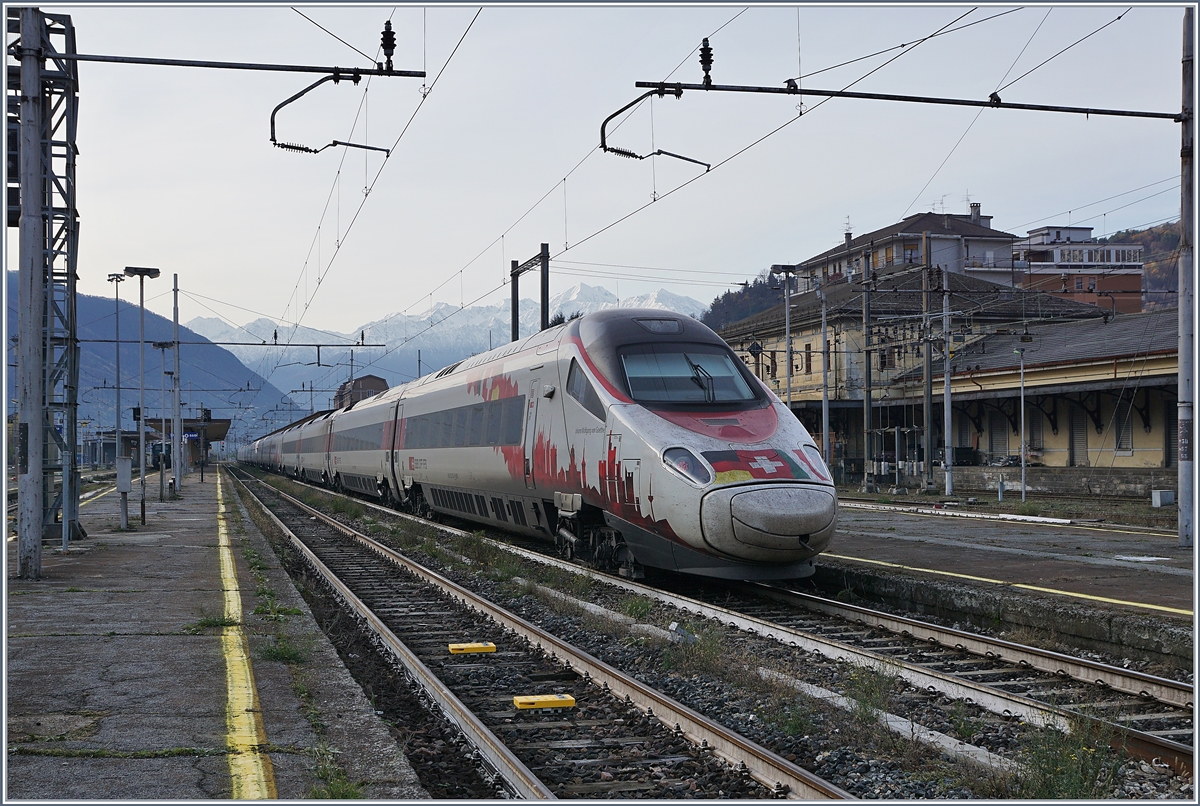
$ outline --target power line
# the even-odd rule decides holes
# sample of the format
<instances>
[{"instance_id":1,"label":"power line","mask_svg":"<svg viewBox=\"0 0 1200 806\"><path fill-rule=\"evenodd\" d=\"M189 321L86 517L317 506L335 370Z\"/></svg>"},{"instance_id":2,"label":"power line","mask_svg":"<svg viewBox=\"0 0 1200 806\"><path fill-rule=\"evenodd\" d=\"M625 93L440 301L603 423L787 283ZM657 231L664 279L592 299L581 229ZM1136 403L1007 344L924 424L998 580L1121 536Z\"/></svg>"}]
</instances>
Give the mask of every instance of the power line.
<instances>
[{"instance_id":1,"label":"power line","mask_svg":"<svg viewBox=\"0 0 1200 806\"><path fill-rule=\"evenodd\" d=\"M905 43L878 51L805 74L797 75L793 80L797 81L884 54L899 49L910 47L926 40L919 40L914 43ZM1020 8L1015 8L958 27L940 32L925 39L929 39L960 31L1024 9Z\"/></svg>"},{"instance_id":2,"label":"power line","mask_svg":"<svg viewBox=\"0 0 1200 806\"><path fill-rule=\"evenodd\" d=\"M638 207L575 243L571 248L575 248L630 218L656 203L684 188L701 178L707 176L734 159L802 118L797 116L768 132L741 149L713 165L709 170L684 182L653 200ZM978 9L973 8L928 36L914 43L910 49L900 53L846 85L839 92L847 90L906 54L910 53L918 46ZM824 98L804 114L810 114L835 96L830 95ZM568 251L564 250L551 258L556 258Z\"/></svg>"},{"instance_id":3,"label":"power line","mask_svg":"<svg viewBox=\"0 0 1200 806\"><path fill-rule=\"evenodd\" d=\"M1177 181L1179 176L1171 176L1166 178L1096 201L1075 207L1071 210L1063 211L1015 226L1014 229L1018 229L1052 219L1062 215L1067 215L1077 210L1082 210L1095 205L1108 201L1170 181Z\"/></svg>"},{"instance_id":4,"label":"power line","mask_svg":"<svg viewBox=\"0 0 1200 806\"><path fill-rule=\"evenodd\" d=\"M375 61L372 57L360 50L324 27L295 7L291 7L292 10L335 39L366 58L374 65Z\"/></svg>"},{"instance_id":5,"label":"power line","mask_svg":"<svg viewBox=\"0 0 1200 806\"><path fill-rule=\"evenodd\" d=\"M324 269L320 268L313 293L305 302L304 307L295 321L293 332L298 328L338 255L345 240L357 221L383 171L399 143L409 128L455 55L483 9L479 8L430 86L428 93L423 94L415 109L383 161L367 189L344 233L337 243L333 255ZM273 368L268 377L275 372Z\"/></svg>"},{"instance_id":6,"label":"power line","mask_svg":"<svg viewBox=\"0 0 1200 806\"><path fill-rule=\"evenodd\" d=\"M1131 7L1124 12L1112 20L1064 48L1055 54L1007 84L995 90L997 94L1001 91L1011 86L1057 57L1118 21L1133 8Z\"/></svg>"},{"instance_id":7,"label":"power line","mask_svg":"<svg viewBox=\"0 0 1200 806\"><path fill-rule=\"evenodd\" d=\"M952 156L983 113L984 108L980 108L970 123L929 179L910 203L899 218L903 219L909 211L926 190ZM1053 9L1051 8L1047 12L1003 76L997 84L1002 84L1033 40Z\"/></svg>"}]
</instances>

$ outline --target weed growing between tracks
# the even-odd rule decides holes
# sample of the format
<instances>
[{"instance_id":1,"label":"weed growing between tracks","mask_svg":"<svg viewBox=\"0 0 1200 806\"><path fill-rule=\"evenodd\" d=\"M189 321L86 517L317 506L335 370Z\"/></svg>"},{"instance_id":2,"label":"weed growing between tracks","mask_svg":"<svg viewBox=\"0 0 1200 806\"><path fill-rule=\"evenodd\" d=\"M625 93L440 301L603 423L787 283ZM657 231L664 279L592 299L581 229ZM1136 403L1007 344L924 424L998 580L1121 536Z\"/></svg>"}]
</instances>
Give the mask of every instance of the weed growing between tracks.
<instances>
[{"instance_id":1,"label":"weed growing between tracks","mask_svg":"<svg viewBox=\"0 0 1200 806\"><path fill-rule=\"evenodd\" d=\"M1069 735L1053 729L1032 730L1023 745L1019 758L1022 766L1012 782L1010 796L1035 799L1053 798L1086 799L1109 797L1119 782L1119 772L1123 759L1109 746L1115 736L1111 730L1090 720L1074 719Z\"/></svg>"}]
</instances>

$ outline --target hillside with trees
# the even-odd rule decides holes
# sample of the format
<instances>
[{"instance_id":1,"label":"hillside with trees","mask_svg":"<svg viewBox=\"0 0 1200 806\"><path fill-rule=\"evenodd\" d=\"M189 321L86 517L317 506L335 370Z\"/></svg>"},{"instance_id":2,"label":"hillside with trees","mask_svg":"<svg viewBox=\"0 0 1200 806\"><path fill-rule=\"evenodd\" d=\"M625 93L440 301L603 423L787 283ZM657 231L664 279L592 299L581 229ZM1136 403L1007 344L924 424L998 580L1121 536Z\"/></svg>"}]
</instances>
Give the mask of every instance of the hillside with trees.
<instances>
[{"instance_id":1,"label":"hillside with trees","mask_svg":"<svg viewBox=\"0 0 1200 806\"><path fill-rule=\"evenodd\" d=\"M1181 237L1180 222L1176 221L1143 230L1123 230L1099 241L1103 243L1135 243L1143 246L1144 273L1143 278L1143 290L1149 292L1176 291L1178 284L1178 249ZM1174 294L1150 293L1144 296L1143 309L1148 310L1161 307L1174 307L1178 304Z\"/></svg>"},{"instance_id":2,"label":"hillside with trees","mask_svg":"<svg viewBox=\"0 0 1200 806\"><path fill-rule=\"evenodd\" d=\"M742 288L735 291L728 291L714 299L708 311L701 317L701 321L714 330L719 330L727 325L744 319L775 306L782 304L782 290L774 288L775 280L766 269L758 277Z\"/></svg>"}]
</instances>

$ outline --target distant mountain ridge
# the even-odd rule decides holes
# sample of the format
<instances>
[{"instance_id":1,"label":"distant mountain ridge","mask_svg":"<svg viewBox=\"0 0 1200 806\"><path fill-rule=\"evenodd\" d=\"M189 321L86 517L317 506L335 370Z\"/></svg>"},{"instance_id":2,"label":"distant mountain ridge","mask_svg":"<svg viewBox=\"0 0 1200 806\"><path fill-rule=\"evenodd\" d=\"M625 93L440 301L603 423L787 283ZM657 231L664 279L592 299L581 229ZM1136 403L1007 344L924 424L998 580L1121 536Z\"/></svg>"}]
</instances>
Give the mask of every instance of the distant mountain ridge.
<instances>
[{"instance_id":1,"label":"distant mountain ridge","mask_svg":"<svg viewBox=\"0 0 1200 806\"><path fill-rule=\"evenodd\" d=\"M246 368L228 349L208 344L205 336L180 324L181 377L185 418L197 414L200 407L211 409L212 417L232 419L231 438L243 437L256 427L260 434L271 411L290 404L285 393ZM116 352L114 348L116 302L110 298L78 294L76 300L77 335L80 341L80 379L78 416L81 436L100 430L111 431L115 425ZM138 339L139 309L134 285L134 301L120 300L122 430L136 431L131 409L138 405L139 344ZM160 351L151 347L152 343L173 341L172 321L148 310L145 314L145 400L148 416L158 417L163 376ZM8 320L9 364L16 364L14 341L19 319L11 310ZM7 272L7 291L10 306L18 304L17 271ZM16 371L8 372L8 399L16 399ZM174 371L172 352L166 352L166 370Z\"/></svg>"},{"instance_id":2,"label":"distant mountain ridge","mask_svg":"<svg viewBox=\"0 0 1200 806\"><path fill-rule=\"evenodd\" d=\"M244 364L307 404L311 396L315 409L327 407L338 385L350 377L352 360L355 375L374 374L395 385L510 341L510 301L464 308L436 302L429 311L408 315L397 313L363 324L350 333L323 331L301 326L293 331L263 317L238 327L212 317L196 317L186 326L216 342L245 342L256 338L270 347L227 346ZM580 283L550 298L550 317L560 312L565 317L616 307L665 309L699 319L709 307L692 298L661 290L648 294L619 299L605 288ZM540 321L540 307L531 299L521 299L519 305L520 333L527 336L536 330ZM276 335L280 344L297 343L328 344L318 353L314 347L274 347ZM309 395L299 391L315 380L315 387ZM383 348L356 345L385 344Z\"/></svg>"}]
</instances>

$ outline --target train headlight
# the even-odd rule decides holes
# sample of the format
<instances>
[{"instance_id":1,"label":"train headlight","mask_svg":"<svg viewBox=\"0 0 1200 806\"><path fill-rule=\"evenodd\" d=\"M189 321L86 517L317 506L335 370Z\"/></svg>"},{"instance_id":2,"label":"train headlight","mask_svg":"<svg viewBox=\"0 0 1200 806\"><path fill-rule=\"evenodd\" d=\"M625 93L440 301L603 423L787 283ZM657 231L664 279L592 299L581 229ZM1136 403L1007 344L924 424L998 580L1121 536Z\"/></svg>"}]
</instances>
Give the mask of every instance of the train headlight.
<instances>
[{"instance_id":1,"label":"train headlight","mask_svg":"<svg viewBox=\"0 0 1200 806\"><path fill-rule=\"evenodd\" d=\"M813 469L821 476L820 480L825 481L831 481L831 475L824 461L818 448L814 445L803 445L802 449L807 457Z\"/></svg>"},{"instance_id":2,"label":"train headlight","mask_svg":"<svg viewBox=\"0 0 1200 806\"><path fill-rule=\"evenodd\" d=\"M663 455L663 461L666 466L693 482L702 485L708 484L712 479L711 473L705 465L687 449L677 447L666 450Z\"/></svg>"}]
</instances>

